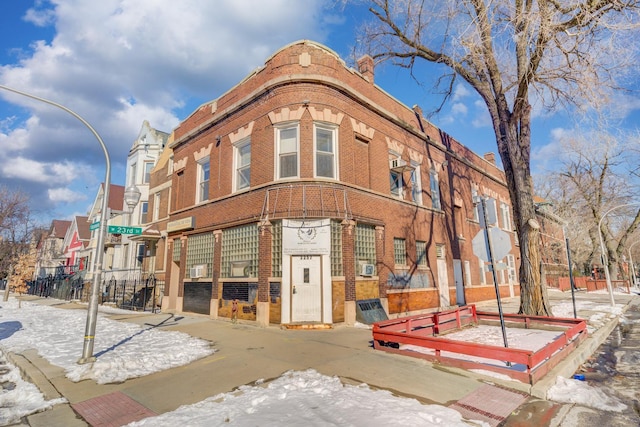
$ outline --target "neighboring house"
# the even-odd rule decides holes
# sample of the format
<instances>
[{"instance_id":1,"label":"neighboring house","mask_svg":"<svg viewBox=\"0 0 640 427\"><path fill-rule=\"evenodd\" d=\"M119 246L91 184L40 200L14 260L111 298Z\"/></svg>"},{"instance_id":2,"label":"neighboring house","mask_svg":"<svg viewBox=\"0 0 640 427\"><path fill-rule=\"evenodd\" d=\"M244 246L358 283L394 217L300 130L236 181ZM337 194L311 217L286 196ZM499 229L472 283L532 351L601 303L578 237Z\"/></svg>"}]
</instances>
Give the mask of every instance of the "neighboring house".
<instances>
[{"instance_id":1,"label":"neighboring house","mask_svg":"<svg viewBox=\"0 0 640 427\"><path fill-rule=\"evenodd\" d=\"M97 242L98 228L100 222L102 207L102 203L104 196L104 183L101 183L94 201L88 216L90 225L91 238L86 250L88 259L95 260L95 250ZM111 184L110 187L108 205L108 224L112 224L112 218L114 218L114 223L119 224L117 220L125 213L123 209L124 192L125 188L121 185ZM121 244L121 236L107 233L106 232L104 241L105 245L105 252L103 260L103 269L109 270L113 268L117 268L118 257L120 252L119 248ZM95 267L91 261L88 272L85 277L86 281L90 282L93 278L94 269Z\"/></svg>"},{"instance_id":2,"label":"neighboring house","mask_svg":"<svg viewBox=\"0 0 640 427\"><path fill-rule=\"evenodd\" d=\"M64 266L65 274L71 274L80 271L86 272L91 261L91 255L86 249L88 248L91 238L90 224L88 223L89 218L85 216L75 216L67 230L65 236L63 246L65 261Z\"/></svg>"},{"instance_id":3,"label":"neighboring house","mask_svg":"<svg viewBox=\"0 0 640 427\"><path fill-rule=\"evenodd\" d=\"M141 267L142 276L146 278L153 278L158 287L156 296L163 292L166 280L165 276L167 259L167 224L169 220L169 202L171 194L172 162L172 151L169 146L173 140L173 135L169 135L166 144L150 174L148 194L148 223L143 229L141 235L131 236L129 240L144 245L144 254ZM169 299L161 299L166 304Z\"/></svg>"},{"instance_id":4,"label":"neighboring house","mask_svg":"<svg viewBox=\"0 0 640 427\"><path fill-rule=\"evenodd\" d=\"M128 154L127 163L126 187L135 186L140 192L140 200L131 212L127 212L124 225L146 229L152 220L149 208L149 189L152 171L166 144L169 134L155 129L145 120L142 125L141 129ZM119 267L130 272L127 277L132 278L142 278L142 264L144 259L148 254L147 244L134 235L122 235L122 263ZM124 205L125 210L129 209Z\"/></svg>"},{"instance_id":5,"label":"neighboring house","mask_svg":"<svg viewBox=\"0 0 640 427\"><path fill-rule=\"evenodd\" d=\"M238 300L239 318L263 324L355 323L360 300L378 299L391 317L495 298L491 273L473 251L472 240L481 230L475 202L476 196L486 197L490 223L505 230L512 247L501 261L498 283L502 296L517 295L518 250L511 215L511 205L503 171L498 168L492 155L478 156L426 120L418 108L409 109L374 84L373 59L365 55L358 63L358 71L347 67L335 52L313 41L298 41L279 50L259 68L219 98L199 107L174 130L174 139L169 145L174 161L156 169L159 181L152 186L152 194L158 195L158 219L163 218L162 203L170 195L169 218L166 229L165 310L230 318L234 300ZM165 183L163 173L171 174Z\"/></svg>"},{"instance_id":6,"label":"neighboring house","mask_svg":"<svg viewBox=\"0 0 640 427\"><path fill-rule=\"evenodd\" d=\"M71 226L71 221L65 220L52 220L48 232L43 235L37 247L36 263L35 268L35 274L36 278L43 278L56 275L62 266L66 265L66 259L63 252L64 246L64 240L67 230Z\"/></svg>"}]
</instances>

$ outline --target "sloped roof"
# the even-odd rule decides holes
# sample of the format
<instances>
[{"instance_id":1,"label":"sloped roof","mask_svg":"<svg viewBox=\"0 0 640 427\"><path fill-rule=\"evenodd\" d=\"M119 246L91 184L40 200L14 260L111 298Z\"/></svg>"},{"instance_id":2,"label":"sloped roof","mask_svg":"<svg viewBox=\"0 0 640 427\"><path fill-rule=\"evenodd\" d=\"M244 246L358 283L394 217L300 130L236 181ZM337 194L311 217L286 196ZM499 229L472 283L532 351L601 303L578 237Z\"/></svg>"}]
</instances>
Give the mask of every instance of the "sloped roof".
<instances>
[{"instance_id":1,"label":"sloped roof","mask_svg":"<svg viewBox=\"0 0 640 427\"><path fill-rule=\"evenodd\" d=\"M70 227L72 222L68 220L57 220L53 219L51 224L50 231L50 236L55 238L64 239L68 228Z\"/></svg>"},{"instance_id":2,"label":"sloped roof","mask_svg":"<svg viewBox=\"0 0 640 427\"><path fill-rule=\"evenodd\" d=\"M113 211L122 211L124 204L124 197L125 187L120 185L111 184L109 194L109 200L108 207Z\"/></svg>"},{"instance_id":3,"label":"sloped roof","mask_svg":"<svg viewBox=\"0 0 640 427\"><path fill-rule=\"evenodd\" d=\"M89 241L91 237L90 225L88 221L90 219L85 216L75 216L78 233L78 238L82 241Z\"/></svg>"}]
</instances>

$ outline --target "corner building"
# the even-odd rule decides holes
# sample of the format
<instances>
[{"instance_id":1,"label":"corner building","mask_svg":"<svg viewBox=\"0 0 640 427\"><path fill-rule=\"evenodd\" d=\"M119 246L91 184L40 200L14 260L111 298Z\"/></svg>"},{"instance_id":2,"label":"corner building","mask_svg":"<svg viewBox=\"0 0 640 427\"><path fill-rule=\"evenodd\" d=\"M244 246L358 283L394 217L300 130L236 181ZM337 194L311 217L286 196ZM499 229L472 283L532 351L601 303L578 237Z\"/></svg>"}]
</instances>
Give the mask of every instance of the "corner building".
<instances>
[{"instance_id":1,"label":"corner building","mask_svg":"<svg viewBox=\"0 0 640 427\"><path fill-rule=\"evenodd\" d=\"M517 249L510 215L511 209L503 173L490 158L479 157L425 120L418 107L407 108L374 84L373 61L368 55L359 60L358 71L347 67L338 55L323 45L304 40L283 47L244 80L217 99L201 106L176 128L168 148L174 152L169 172L171 185L167 238L166 285L163 310L196 313L229 319L236 299L238 318L267 325L355 323L359 300L378 299L391 318L496 297L492 276L473 252L472 240L480 229L473 196L486 195L490 221L508 232L514 247L504 258L498 279L503 297L517 293Z\"/></svg>"}]
</instances>

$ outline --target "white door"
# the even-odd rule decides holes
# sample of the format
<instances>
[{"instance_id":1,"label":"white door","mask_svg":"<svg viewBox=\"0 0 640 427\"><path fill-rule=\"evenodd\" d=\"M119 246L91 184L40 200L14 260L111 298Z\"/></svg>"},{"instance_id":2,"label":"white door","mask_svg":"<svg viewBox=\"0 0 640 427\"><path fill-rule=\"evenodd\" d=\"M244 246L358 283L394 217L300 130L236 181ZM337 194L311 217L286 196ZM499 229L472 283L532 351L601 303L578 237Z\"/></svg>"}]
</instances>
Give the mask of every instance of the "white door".
<instances>
[{"instance_id":1,"label":"white door","mask_svg":"<svg viewBox=\"0 0 640 427\"><path fill-rule=\"evenodd\" d=\"M292 256L291 299L291 304L292 322L322 322L322 295L321 286L322 282L321 263L321 256L303 255L305 256Z\"/></svg>"},{"instance_id":2,"label":"white door","mask_svg":"<svg viewBox=\"0 0 640 427\"><path fill-rule=\"evenodd\" d=\"M447 268L446 259L437 259L438 280L440 299L440 307L450 307L449 289L448 274Z\"/></svg>"},{"instance_id":3,"label":"white door","mask_svg":"<svg viewBox=\"0 0 640 427\"><path fill-rule=\"evenodd\" d=\"M464 289L463 274L461 260L457 259L453 259L454 273L454 277L456 288L456 303L459 307L465 305L465 298Z\"/></svg>"}]
</instances>

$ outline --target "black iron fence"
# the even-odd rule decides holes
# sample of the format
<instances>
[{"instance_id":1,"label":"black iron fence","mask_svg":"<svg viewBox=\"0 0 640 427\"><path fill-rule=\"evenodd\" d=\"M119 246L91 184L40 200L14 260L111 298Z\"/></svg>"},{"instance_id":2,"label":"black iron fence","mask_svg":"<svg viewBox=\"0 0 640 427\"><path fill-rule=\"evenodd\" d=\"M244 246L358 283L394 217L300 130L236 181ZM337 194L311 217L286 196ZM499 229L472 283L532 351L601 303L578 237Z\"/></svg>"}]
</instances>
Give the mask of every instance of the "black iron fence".
<instances>
[{"instance_id":1,"label":"black iron fence","mask_svg":"<svg viewBox=\"0 0 640 427\"><path fill-rule=\"evenodd\" d=\"M143 278L117 280L113 278L102 281L100 303L110 305L124 309L146 311L159 311L164 293L164 281L158 281L151 275ZM91 284L85 283L84 274L77 273L70 275L51 275L28 282L28 294L44 297L49 297L68 301L73 300L88 301Z\"/></svg>"},{"instance_id":2,"label":"black iron fence","mask_svg":"<svg viewBox=\"0 0 640 427\"><path fill-rule=\"evenodd\" d=\"M154 312L160 309L162 298L164 294L164 281L157 281L154 276L151 275L145 278L116 280L112 278L104 282L102 288L103 289L101 301L103 304L108 303L112 304L120 308L134 310L150 311Z\"/></svg>"}]
</instances>

